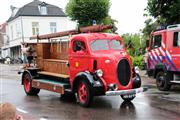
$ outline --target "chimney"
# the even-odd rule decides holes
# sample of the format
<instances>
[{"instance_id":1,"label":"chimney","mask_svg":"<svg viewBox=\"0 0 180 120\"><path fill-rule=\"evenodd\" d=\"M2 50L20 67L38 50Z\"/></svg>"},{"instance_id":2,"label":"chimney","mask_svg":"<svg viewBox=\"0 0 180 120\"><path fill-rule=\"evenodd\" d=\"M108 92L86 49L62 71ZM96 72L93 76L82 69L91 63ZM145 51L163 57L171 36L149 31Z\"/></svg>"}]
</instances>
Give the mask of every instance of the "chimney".
<instances>
[{"instance_id":1,"label":"chimney","mask_svg":"<svg viewBox=\"0 0 180 120\"><path fill-rule=\"evenodd\" d=\"M16 9L16 6L15 8L12 4L10 7L10 8L12 12Z\"/></svg>"},{"instance_id":2,"label":"chimney","mask_svg":"<svg viewBox=\"0 0 180 120\"><path fill-rule=\"evenodd\" d=\"M11 12L11 17L14 17L19 9L19 8L16 7L12 5L10 7L12 14Z\"/></svg>"}]
</instances>

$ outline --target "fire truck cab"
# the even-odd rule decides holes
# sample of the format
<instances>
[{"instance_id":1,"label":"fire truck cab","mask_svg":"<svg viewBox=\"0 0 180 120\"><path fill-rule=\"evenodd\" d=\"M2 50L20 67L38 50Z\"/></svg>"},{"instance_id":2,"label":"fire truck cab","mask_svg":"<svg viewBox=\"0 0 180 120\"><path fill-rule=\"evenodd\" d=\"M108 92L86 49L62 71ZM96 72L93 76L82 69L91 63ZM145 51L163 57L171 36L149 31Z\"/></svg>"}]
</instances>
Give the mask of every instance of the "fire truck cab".
<instances>
[{"instance_id":1,"label":"fire truck cab","mask_svg":"<svg viewBox=\"0 0 180 120\"><path fill-rule=\"evenodd\" d=\"M166 27L168 28L165 29L156 31L151 33L151 38L148 49L147 69L147 72L149 76L152 76L157 79L156 80L157 88L160 90L165 91L170 89L171 85L176 84L180 84L180 24L176 24L178 25L171 25Z\"/></svg>"},{"instance_id":2,"label":"fire truck cab","mask_svg":"<svg viewBox=\"0 0 180 120\"><path fill-rule=\"evenodd\" d=\"M132 63L130 57L127 53L124 45L122 40L120 36L115 34L101 33L89 33L91 32L85 33L76 34L70 37L69 40L54 39L73 31L63 32L46 35L38 36L34 37L40 41L43 39L47 39L52 42L42 43L44 42L38 42L36 47L37 55L37 66L28 68L23 72L22 77L22 84L24 85L24 89L27 95L37 95L41 89L43 89L59 93L62 95L66 95L68 93L76 94L80 105L87 107L91 102L94 96L105 95L111 96L114 95L119 95L125 100L129 101L134 99L137 93L142 92L148 89L141 87L141 80L139 76L133 68ZM87 29L93 28L93 31L99 28L102 30L102 26L94 26ZM79 29L83 32L84 29Z\"/></svg>"}]
</instances>

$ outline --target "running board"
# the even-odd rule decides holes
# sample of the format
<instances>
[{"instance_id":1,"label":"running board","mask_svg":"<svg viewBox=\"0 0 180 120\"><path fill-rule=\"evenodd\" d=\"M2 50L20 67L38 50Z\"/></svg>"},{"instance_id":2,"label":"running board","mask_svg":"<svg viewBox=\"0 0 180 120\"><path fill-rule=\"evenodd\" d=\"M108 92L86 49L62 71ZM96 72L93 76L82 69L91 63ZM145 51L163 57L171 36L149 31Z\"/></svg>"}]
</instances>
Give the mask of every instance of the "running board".
<instances>
[{"instance_id":1,"label":"running board","mask_svg":"<svg viewBox=\"0 0 180 120\"><path fill-rule=\"evenodd\" d=\"M51 80L45 79L33 79L32 83L32 87L40 89L48 90L49 91L56 92L61 94L65 94L64 93L65 90L70 88L70 84L68 83L63 82L59 82Z\"/></svg>"},{"instance_id":2,"label":"running board","mask_svg":"<svg viewBox=\"0 0 180 120\"><path fill-rule=\"evenodd\" d=\"M63 78L67 79L68 77L69 79L69 75L62 74L54 73L45 71L41 71L37 73L39 74L51 76Z\"/></svg>"},{"instance_id":3,"label":"running board","mask_svg":"<svg viewBox=\"0 0 180 120\"><path fill-rule=\"evenodd\" d=\"M171 81L171 83L180 84L180 81Z\"/></svg>"}]
</instances>

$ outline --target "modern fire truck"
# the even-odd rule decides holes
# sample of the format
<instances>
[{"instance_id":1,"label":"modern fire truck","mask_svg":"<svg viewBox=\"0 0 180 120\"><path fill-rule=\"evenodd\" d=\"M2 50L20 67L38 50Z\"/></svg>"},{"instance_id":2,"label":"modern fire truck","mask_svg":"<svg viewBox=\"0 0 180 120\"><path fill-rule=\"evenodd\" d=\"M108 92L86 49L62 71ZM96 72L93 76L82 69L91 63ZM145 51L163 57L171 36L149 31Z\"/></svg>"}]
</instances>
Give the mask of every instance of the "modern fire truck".
<instances>
[{"instance_id":1,"label":"modern fire truck","mask_svg":"<svg viewBox=\"0 0 180 120\"><path fill-rule=\"evenodd\" d=\"M167 26L167 28L162 30L158 30L154 32L152 32L148 50L148 54L147 71L149 76L154 76L152 77L156 78L156 83L159 90L165 91L170 89L171 85L176 84L180 84L180 24L176 24L178 25L173 25Z\"/></svg>"},{"instance_id":2,"label":"modern fire truck","mask_svg":"<svg viewBox=\"0 0 180 120\"><path fill-rule=\"evenodd\" d=\"M123 41L119 35L115 34L102 33L102 30L112 29L112 26L108 25L96 25L94 26L84 27L77 30L73 30L55 33L35 36L31 37L31 39L37 39L37 45L36 47L37 57L35 60L37 64L36 66L25 69L22 73L22 84L27 95L37 95L41 89L56 92L65 95L70 92L77 96L77 100L79 104L85 107L89 106L94 96L105 95L109 96L116 95L120 95L123 100L129 101L135 98L137 93L146 91L148 89L141 87L141 80L139 76L133 68L131 58L127 53ZM64 39L63 36L67 36L68 35L71 37L68 39Z\"/></svg>"}]
</instances>

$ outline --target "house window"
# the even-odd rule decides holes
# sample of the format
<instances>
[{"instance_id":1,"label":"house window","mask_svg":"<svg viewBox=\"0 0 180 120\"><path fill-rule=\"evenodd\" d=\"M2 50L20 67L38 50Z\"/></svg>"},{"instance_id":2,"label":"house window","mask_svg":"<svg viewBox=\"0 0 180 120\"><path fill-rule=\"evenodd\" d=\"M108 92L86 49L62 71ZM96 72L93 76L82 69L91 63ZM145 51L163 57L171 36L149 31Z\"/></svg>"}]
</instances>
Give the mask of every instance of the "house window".
<instances>
[{"instance_id":1,"label":"house window","mask_svg":"<svg viewBox=\"0 0 180 120\"><path fill-rule=\"evenodd\" d=\"M39 33L39 23L37 22L32 22L32 35L38 35Z\"/></svg>"},{"instance_id":2,"label":"house window","mask_svg":"<svg viewBox=\"0 0 180 120\"><path fill-rule=\"evenodd\" d=\"M175 47L180 47L180 32L174 32L173 45Z\"/></svg>"},{"instance_id":3,"label":"house window","mask_svg":"<svg viewBox=\"0 0 180 120\"><path fill-rule=\"evenodd\" d=\"M53 33L57 32L56 26L56 22L50 22L50 32Z\"/></svg>"},{"instance_id":4,"label":"house window","mask_svg":"<svg viewBox=\"0 0 180 120\"><path fill-rule=\"evenodd\" d=\"M47 15L47 4L44 2L43 2L39 4L39 10L42 16L43 15Z\"/></svg>"},{"instance_id":5,"label":"house window","mask_svg":"<svg viewBox=\"0 0 180 120\"><path fill-rule=\"evenodd\" d=\"M47 7L45 6L40 6L40 9L41 15L47 15Z\"/></svg>"},{"instance_id":6,"label":"house window","mask_svg":"<svg viewBox=\"0 0 180 120\"><path fill-rule=\"evenodd\" d=\"M18 39L21 35L21 28L20 23L16 23L16 36Z\"/></svg>"}]
</instances>

